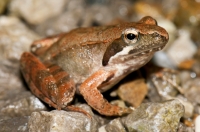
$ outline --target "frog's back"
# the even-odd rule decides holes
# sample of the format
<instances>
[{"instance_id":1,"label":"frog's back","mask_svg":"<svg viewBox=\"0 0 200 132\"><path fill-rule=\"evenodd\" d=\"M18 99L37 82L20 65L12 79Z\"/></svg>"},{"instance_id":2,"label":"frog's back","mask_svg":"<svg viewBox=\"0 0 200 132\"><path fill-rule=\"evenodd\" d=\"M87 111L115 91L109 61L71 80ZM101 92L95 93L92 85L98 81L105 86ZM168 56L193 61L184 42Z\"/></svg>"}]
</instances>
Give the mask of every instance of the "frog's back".
<instances>
[{"instance_id":1,"label":"frog's back","mask_svg":"<svg viewBox=\"0 0 200 132\"><path fill-rule=\"evenodd\" d=\"M64 36L62 38L59 43L59 47L64 47L74 45L89 45L98 43L107 42L113 40L118 35L120 38L121 34L117 34L117 30L119 30L120 29L116 26L99 26L99 27L81 28L75 29L71 31Z\"/></svg>"}]
</instances>

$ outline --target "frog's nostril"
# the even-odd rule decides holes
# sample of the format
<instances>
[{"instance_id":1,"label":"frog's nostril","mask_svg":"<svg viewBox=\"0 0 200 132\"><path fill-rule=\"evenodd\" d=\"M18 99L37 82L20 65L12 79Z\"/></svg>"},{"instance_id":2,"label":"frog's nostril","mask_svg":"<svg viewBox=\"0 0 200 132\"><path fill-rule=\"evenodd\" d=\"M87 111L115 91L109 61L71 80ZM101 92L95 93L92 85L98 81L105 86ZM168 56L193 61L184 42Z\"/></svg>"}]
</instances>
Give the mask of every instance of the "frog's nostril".
<instances>
[{"instance_id":1,"label":"frog's nostril","mask_svg":"<svg viewBox=\"0 0 200 132\"><path fill-rule=\"evenodd\" d=\"M167 41L169 38L168 32L164 29L160 32L160 35L164 36Z\"/></svg>"},{"instance_id":2,"label":"frog's nostril","mask_svg":"<svg viewBox=\"0 0 200 132\"><path fill-rule=\"evenodd\" d=\"M153 37L160 37L160 34L156 33L153 33Z\"/></svg>"}]
</instances>

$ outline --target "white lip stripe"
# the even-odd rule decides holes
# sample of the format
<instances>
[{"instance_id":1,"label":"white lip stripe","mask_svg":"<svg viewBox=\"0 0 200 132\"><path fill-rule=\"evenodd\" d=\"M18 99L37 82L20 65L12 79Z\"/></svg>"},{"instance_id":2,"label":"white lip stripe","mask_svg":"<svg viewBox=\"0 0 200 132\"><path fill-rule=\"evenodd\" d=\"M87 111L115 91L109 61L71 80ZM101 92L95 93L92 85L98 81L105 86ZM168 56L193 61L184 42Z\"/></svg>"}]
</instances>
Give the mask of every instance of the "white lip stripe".
<instances>
[{"instance_id":1,"label":"white lip stripe","mask_svg":"<svg viewBox=\"0 0 200 132\"><path fill-rule=\"evenodd\" d=\"M119 52L110 58L109 62L113 62L111 61L121 55L128 55L129 51L130 51L135 47L133 46L125 46L127 47L123 48L123 50Z\"/></svg>"}]
</instances>

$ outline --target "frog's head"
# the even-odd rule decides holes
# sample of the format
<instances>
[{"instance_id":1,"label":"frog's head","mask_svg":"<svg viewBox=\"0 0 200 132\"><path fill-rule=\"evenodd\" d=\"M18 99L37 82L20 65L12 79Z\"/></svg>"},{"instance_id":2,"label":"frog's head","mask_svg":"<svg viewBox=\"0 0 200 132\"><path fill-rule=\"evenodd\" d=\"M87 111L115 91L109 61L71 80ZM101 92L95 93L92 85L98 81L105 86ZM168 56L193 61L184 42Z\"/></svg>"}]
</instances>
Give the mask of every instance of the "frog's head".
<instances>
[{"instance_id":1,"label":"frog's head","mask_svg":"<svg viewBox=\"0 0 200 132\"><path fill-rule=\"evenodd\" d=\"M120 34L116 34L116 38L108 47L104 55L103 61L103 65L107 65L109 63L115 64L118 63L122 62L122 63L129 60L133 60L135 58L139 58L143 59L144 58L148 58L148 59L152 57L153 53L160 50L165 46L168 41L168 34L165 29L161 28L163 27L158 26L156 20L149 16L142 18L139 22L135 23L130 23L119 25L118 24L118 29L120 29Z\"/></svg>"}]
</instances>

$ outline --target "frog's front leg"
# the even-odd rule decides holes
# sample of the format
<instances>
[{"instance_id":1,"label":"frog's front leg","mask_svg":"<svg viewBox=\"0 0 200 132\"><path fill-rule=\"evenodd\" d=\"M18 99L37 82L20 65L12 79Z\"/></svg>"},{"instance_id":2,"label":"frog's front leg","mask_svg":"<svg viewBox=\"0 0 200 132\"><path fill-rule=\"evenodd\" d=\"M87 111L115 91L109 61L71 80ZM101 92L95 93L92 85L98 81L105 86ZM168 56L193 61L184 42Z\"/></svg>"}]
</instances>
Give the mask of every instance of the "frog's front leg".
<instances>
[{"instance_id":1,"label":"frog's front leg","mask_svg":"<svg viewBox=\"0 0 200 132\"><path fill-rule=\"evenodd\" d=\"M46 63L44 64L32 54L27 52L24 52L22 56L20 62L21 60L21 67L23 75L31 90L34 94L35 95L42 100L55 108L76 111L81 112L87 115L89 114L83 110L75 106L68 106L68 102L69 104L73 99L73 97L75 93L75 88L74 83L70 78L68 74L60 67L58 65L54 65L50 63Z\"/></svg>"},{"instance_id":2,"label":"frog's front leg","mask_svg":"<svg viewBox=\"0 0 200 132\"><path fill-rule=\"evenodd\" d=\"M100 70L96 72L85 81L82 83L79 89L80 93L81 93L88 104L93 108L100 113L104 115L111 116L120 116L124 114L130 113L132 110L128 108L122 108L115 105L110 104L107 100L105 100L100 92L97 88L100 85L105 81L111 77L113 76L115 71L112 72L103 70Z\"/></svg>"}]
</instances>

